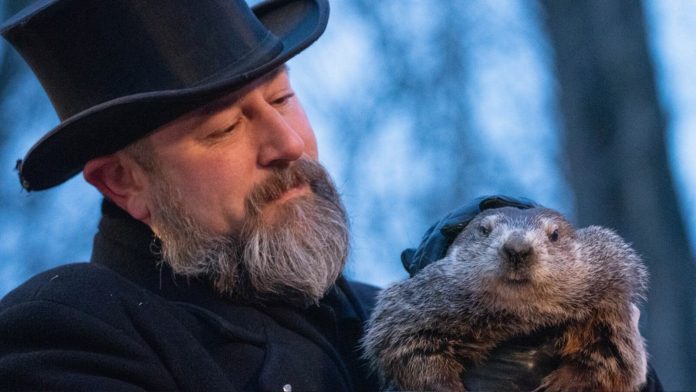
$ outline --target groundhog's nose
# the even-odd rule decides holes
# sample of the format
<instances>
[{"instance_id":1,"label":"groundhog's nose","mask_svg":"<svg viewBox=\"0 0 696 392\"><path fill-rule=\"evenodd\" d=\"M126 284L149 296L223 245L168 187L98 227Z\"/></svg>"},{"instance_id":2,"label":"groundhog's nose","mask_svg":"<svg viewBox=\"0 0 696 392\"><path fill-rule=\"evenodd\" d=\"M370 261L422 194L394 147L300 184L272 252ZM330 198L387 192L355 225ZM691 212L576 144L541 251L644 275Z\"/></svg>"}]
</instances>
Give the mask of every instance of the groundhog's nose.
<instances>
[{"instance_id":1,"label":"groundhog's nose","mask_svg":"<svg viewBox=\"0 0 696 392\"><path fill-rule=\"evenodd\" d=\"M515 267L528 264L531 261L533 253L533 248L530 243L521 236L517 234L513 234L508 239L503 246L503 252L508 261L514 265Z\"/></svg>"}]
</instances>

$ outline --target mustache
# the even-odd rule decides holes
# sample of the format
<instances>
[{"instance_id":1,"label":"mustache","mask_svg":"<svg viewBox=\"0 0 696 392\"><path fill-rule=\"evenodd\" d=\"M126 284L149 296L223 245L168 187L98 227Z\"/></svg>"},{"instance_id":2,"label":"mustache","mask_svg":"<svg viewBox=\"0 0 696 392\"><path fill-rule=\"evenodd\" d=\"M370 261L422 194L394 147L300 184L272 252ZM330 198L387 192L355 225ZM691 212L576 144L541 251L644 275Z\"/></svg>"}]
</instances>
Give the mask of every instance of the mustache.
<instances>
[{"instance_id":1,"label":"mustache","mask_svg":"<svg viewBox=\"0 0 696 392\"><path fill-rule=\"evenodd\" d=\"M317 162L308 158L303 157L298 160L284 167L279 167L273 168L268 178L253 187L245 202L247 213L253 216L257 216L267 204L279 198L286 192L293 188L308 185L314 194L326 200L332 201L339 197L334 187L329 185L332 183L325 169Z\"/></svg>"}]
</instances>

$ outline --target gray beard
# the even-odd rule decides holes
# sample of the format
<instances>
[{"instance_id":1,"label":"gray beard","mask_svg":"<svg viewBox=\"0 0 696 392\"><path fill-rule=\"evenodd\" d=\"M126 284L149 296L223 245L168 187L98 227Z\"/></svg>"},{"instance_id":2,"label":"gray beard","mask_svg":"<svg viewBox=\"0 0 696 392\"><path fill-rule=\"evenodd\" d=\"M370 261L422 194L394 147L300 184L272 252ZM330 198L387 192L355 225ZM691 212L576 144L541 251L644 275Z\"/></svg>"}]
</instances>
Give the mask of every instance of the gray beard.
<instances>
[{"instance_id":1,"label":"gray beard","mask_svg":"<svg viewBox=\"0 0 696 392\"><path fill-rule=\"evenodd\" d=\"M226 296L247 301L281 301L303 306L315 304L323 297L339 276L344 267L349 247L347 218L339 196L327 173L319 163L306 159L302 159L286 167L274 169L271 177L254 188L245 203L246 212L244 223L238 234L222 235L211 233L200 226L192 216L183 208L182 197L161 174L152 176L154 184L153 199L156 210L152 214L152 222L158 228L162 261L170 265L175 273L187 277L210 278L217 292ZM271 223L264 215L264 206L279 197L289 188L307 183L313 192L286 201L281 205L274 205Z\"/></svg>"}]
</instances>

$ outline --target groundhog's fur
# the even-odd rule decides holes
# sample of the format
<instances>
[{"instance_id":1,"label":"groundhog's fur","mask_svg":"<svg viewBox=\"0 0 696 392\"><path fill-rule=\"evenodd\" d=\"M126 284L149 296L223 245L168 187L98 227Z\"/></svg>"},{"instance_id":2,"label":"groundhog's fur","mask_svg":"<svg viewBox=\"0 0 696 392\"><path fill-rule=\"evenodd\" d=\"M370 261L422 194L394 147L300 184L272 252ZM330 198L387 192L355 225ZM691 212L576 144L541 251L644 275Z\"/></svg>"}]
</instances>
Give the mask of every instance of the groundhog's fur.
<instances>
[{"instance_id":1,"label":"groundhog's fur","mask_svg":"<svg viewBox=\"0 0 696 392\"><path fill-rule=\"evenodd\" d=\"M426 267L412 278L394 285L382 291L363 340L365 354L382 378L394 388L408 390L463 391L462 376L468 367L481 362L496 345L513 337L527 335L546 327L559 326L561 331L556 341L561 366L544 378L542 386L549 391L637 391L645 381L647 364L643 338L639 335L636 303L643 299L647 282L647 273L638 255L612 230L595 226L577 230L556 211L540 208L523 210L507 207L483 211L458 236L444 258Z\"/></svg>"}]
</instances>

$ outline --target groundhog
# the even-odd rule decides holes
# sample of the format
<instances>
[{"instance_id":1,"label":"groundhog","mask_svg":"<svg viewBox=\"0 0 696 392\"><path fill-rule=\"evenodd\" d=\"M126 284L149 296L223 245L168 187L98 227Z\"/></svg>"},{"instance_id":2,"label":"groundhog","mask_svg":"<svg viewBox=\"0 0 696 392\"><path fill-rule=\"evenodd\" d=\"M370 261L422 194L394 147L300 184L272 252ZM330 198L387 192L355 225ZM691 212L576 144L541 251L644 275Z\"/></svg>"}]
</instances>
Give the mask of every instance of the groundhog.
<instances>
[{"instance_id":1,"label":"groundhog","mask_svg":"<svg viewBox=\"0 0 696 392\"><path fill-rule=\"evenodd\" d=\"M521 209L506 207L482 212L458 235L444 258L429 265L411 278L387 288L381 293L362 342L365 355L386 385L399 390L465 391L462 379L467 369L480 364L499 343L547 329L560 331L553 337L560 365L545 377L539 388L550 391L637 391L646 380L647 362L644 341L638 330L638 303L643 300L647 284L647 272L636 252L612 230L596 226L576 230L560 213L546 208Z\"/></svg>"}]
</instances>

